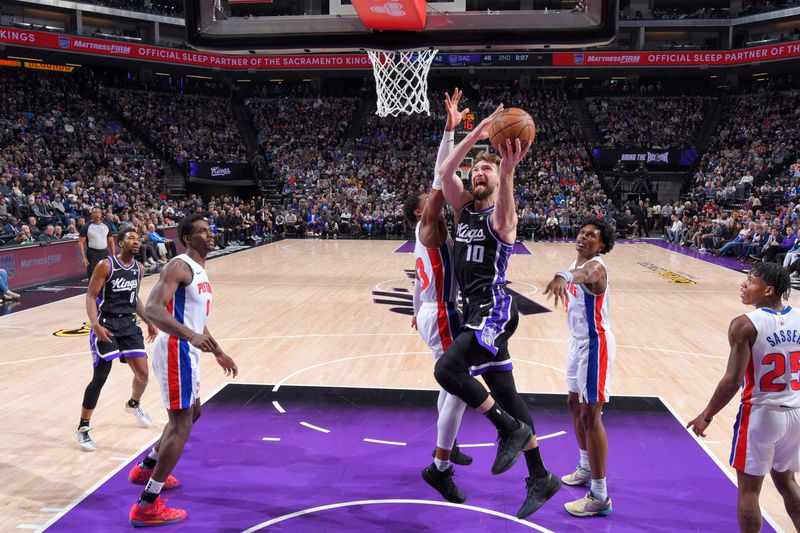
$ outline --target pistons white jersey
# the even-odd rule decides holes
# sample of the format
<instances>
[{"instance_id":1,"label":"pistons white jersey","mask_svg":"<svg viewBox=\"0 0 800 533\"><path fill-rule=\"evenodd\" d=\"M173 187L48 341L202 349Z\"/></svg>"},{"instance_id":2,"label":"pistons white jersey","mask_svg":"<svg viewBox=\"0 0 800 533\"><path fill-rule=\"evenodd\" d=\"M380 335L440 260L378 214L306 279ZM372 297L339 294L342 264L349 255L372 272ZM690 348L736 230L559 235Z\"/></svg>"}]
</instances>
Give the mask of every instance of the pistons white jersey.
<instances>
[{"instance_id":1,"label":"pistons white jersey","mask_svg":"<svg viewBox=\"0 0 800 533\"><path fill-rule=\"evenodd\" d=\"M784 310L779 312L768 308L761 308L746 314L757 331L757 337L751 349L751 356L745 373L741 398L742 404L779 406L793 408L800 408L800 313L788 305Z\"/></svg>"},{"instance_id":2,"label":"pistons white jersey","mask_svg":"<svg viewBox=\"0 0 800 533\"><path fill-rule=\"evenodd\" d=\"M456 303L458 295L458 287L454 272L453 255L453 241L448 233L444 244L437 248L428 248L421 243L419 236L420 225L419 221L415 231L416 239L414 252L415 266L414 300L419 303L434 302L445 302Z\"/></svg>"},{"instance_id":3,"label":"pistons white jersey","mask_svg":"<svg viewBox=\"0 0 800 533\"><path fill-rule=\"evenodd\" d=\"M205 269L185 254L181 254L172 259L172 261L180 260L186 263L192 270L192 282L184 286L179 286L168 305L167 309L177 321L197 333L203 333L210 310L212 299L212 289Z\"/></svg>"},{"instance_id":4,"label":"pistons white jersey","mask_svg":"<svg viewBox=\"0 0 800 533\"><path fill-rule=\"evenodd\" d=\"M571 335L577 339L590 339L602 336L611 331L610 316L610 283L606 282L606 289L603 294L596 295L592 293L582 284L568 284L567 320ZM574 261L569 270L581 269L591 262L597 262L606 267L600 256L590 259L578 268Z\"/></svg>"}]
</instances>

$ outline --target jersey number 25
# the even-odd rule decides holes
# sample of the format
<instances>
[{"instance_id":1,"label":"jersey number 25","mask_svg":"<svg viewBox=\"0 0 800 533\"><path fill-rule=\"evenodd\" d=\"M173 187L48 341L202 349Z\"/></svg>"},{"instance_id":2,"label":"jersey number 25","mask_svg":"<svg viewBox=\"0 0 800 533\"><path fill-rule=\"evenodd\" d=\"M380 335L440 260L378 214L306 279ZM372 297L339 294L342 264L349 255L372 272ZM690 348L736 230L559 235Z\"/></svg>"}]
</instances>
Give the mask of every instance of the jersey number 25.
<instances>
[{"instance_id":1,"label":"jersey number 25","mask_svg":"<svg viewBox=\"0 0 800 533\"><path fill-rule=\"evenodd\" d=\"M787 358L783 353L772 353L765 355L762 359L762 365L774 365L772 369L763 375L760 382L760 389L764 392L779 392L786 389L787 383L776 382L776 380L786 374ZM792 374L800 371L800 351L795 351L788 354L790 373L787 380L790 384L792 390L800 390L800 376L797 380L792 380Z\"/></svg>"}]
</instances>

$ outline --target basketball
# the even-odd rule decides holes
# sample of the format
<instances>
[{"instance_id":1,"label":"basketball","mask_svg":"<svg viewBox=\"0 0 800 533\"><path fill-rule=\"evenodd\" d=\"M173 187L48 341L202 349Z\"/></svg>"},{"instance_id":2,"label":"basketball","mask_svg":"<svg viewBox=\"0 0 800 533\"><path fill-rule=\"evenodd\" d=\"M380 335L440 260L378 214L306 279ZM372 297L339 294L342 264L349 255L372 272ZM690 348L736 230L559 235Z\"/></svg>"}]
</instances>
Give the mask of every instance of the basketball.
<instances>
[{"instance_id":1,"label":"basketball","mask_svg":"<svg viewBox=\"0 0 800 533\"><path fill-rule=\"evenodd\" d=\"M523 146L529 141L533 142L536 132L535 122L529 114L522 109L513 107L504 110L492 120L489 130L489 139L492 146L497 150L499 145L509 139L513 142L518 137Z\"/></svg>"}]
</instances>

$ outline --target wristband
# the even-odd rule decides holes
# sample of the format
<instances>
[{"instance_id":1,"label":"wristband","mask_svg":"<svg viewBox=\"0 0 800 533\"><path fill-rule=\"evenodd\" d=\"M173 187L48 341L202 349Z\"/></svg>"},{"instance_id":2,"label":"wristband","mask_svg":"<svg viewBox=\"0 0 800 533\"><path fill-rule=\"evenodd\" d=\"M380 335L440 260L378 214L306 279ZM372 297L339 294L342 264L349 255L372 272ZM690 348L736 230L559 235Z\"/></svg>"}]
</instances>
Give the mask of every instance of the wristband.
<instances>
[{"instance_id":1,"label":"wristband","mask_svg":"<svg viewBox=\"0 0 800 533\"><path fill-rule=\"evenodd\" d=\"M708 418L707 419L704 413L700 413L702 414L700 415L706 423L711 423L713 419L713 416Z\"/></svg>"},{"instance_id":2,"label":"wristband","mask_svg":"<svg viewBox=\"0 0 800 533\"><path fill-rule=\"evenodd\" d=\"M453 131L449 131L445 130L443 134L443 141L448 142L454 142L454 129Z\"/></svg>"},{"instance_id":3,"label":"wristband","mask_svg":"<svg viewBox=\"0 0 800 533\"><path fill-rule=\"evenodd\" d=\"M574 277L574 276L571 272L567 271L563 271L555 273L555 276L563 278L567 283L573 283Z\"/></svg>"}]
</instances>

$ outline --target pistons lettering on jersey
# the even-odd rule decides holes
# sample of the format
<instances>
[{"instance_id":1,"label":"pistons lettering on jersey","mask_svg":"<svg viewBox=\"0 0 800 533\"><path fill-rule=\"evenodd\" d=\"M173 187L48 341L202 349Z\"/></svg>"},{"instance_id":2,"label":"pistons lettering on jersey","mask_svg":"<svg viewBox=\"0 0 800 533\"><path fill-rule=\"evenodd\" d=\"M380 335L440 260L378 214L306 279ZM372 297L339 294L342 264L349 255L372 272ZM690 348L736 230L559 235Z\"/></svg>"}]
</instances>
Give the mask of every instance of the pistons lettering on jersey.
<instances>
[{"instance_id":1,"label":"pistons lettering on jersey","mask_svg":"<svg viewBox=\"0 0 800 533\"><path fill-rule=\"evenodd\" d=\"M482 228L470 229L469 224L459 224L457 234L456 241L468 243L485 241L486 237Z\"/></svg>"},{"instance_id":2,"label":"pistons lettering on jersey","mask_svg":"<svg viewBox=\"0 0 800 533\"><path fill-rule=\"evenodd\" d=\"M197 284L198 294L208 293L212 293L212 291L211 286L209 282L201 282Z\"/></svg>"},{"instance_id":3,"label":"pistons lettering on jersey","mask_svg":"<svg viewBox=\"0 0 800 533\"><path fill-rule=\"evenodd\" d=\"M112 291L116 292L125 291L132 291L137 289L138 285L138 280L134 279L127 280L123 278L113 278L110 282L111 287Z\"/></svg>"},{"instance_id":4,"label":"pistons lettering on jersey","mask_svg":"<svg viewBox=\"0 0 800 533\"><path fill-rule=\"evenodd\" d=\"M792 343L796 344L800 343L800 336L797 330L780 330L775 332L771 335L766 337L766 340L772 348L779 344L784 343Z\"/></svg>"}]
</instances>

